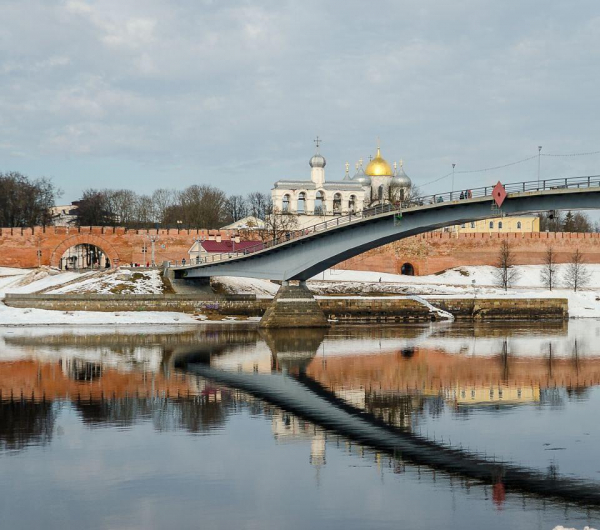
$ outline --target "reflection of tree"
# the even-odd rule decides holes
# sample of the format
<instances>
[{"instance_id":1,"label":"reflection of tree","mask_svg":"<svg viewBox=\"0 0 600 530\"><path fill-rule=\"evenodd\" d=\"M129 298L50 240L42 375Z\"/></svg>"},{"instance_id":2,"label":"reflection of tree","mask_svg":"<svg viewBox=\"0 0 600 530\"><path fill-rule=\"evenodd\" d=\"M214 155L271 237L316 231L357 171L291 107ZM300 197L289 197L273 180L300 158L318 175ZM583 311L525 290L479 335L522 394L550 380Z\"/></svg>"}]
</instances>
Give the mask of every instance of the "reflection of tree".
<instances>
[{"instance_id":1,"label":"reflection of tree","mask_svg":"<svg viewBox=\"0 0 600 530\"><path fill-rule=\"evenodd\" d=\"M565 401L565 390L560 388L551 388L540 389L540 405L549 405L553 408L563 408Z\"/></svg>"},{"instance_id":2,"label":"reflection of tree","mask_svg":"<svg viewBox=\"0 0 600 530\"><path fill-rule=\"evenodd\" d=\"M220 390L213 394L198 396L188 399L166 398L137 398L111 399L88 401L78 401L73 404L81 416L83 423L94 426L113 426L128 427L144 421L151 421L155 428L160 431L171 431L183 429L195 433L207 432L224 424L228 415L237 405L236 400L230 392L225 390Z\"/></svg>"},{"instance_id":3,"label":"reflection of tree","mask_svg":"<svg viewBox=\"0 0 600 530\"><path fill-rule=\"evenodd\" d=\"M52 403L24 401L0 401L0 450L19 450L31 444L43 445L51 441L56 415Z\"/></svg>"},{"instance_id":4,"label":"reflection of tree","mask_svg":"<svg viewBox=\"0 0 600 530\"><path fill-rule=\"evenodd\" d=\"M396 393L390 394L383 394L367 393L365 403L365 410L375 417L389 424L397 427L411 429L413 414L422 412L425 401L422 396L415 396L407 394Z\"/></svg>"},{"instance_id":5,"label":"reflection of tree","mask_svg":"<svg viewBox=\"0 0 600 530\"><path fill-rule=\"evenodd\" d=\"M99 364L75 359L70 363L69 372L70 377L77 381L91 381L99 379L102 374L102 366Z\"/></svg>"},{"instance_id":6,"label":"reflection of tree","mask_svg":"<svg viewBox=\"0 0 600 530\"><path fill-rule=\"evenodd\" d=\"M569 400L579 400L586 397L589 393L590 388L582 386L576 386L574 387L567 387L566 392Z\"/></svg>"}]
</instances>

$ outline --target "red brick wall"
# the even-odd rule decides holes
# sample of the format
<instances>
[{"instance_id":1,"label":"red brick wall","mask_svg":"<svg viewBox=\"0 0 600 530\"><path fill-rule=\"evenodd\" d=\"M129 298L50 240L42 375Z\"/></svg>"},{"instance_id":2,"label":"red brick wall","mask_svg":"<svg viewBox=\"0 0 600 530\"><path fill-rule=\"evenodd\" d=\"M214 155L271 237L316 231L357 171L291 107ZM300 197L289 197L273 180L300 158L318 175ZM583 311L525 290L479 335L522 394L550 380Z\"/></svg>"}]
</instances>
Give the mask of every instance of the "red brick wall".
<instances>
[{"instance_id":1,"label":"red brick wall","mask_svg":"<svg viewBox=\"0 0 600 530\"><path fill-rule=\"evenodd\" d=\"M340 264L336 268L399 273L403 263L411 263L417 275L430 274L461 265L494 265L502 238L508 238L514 247L518 264L540 264L547 246L550 242L558 254L558 261L567 262L574 249L579 248L588 263L600 263L600 234L594 233L579 234L575 233L475 234L428 233L408 238L365 253ZM230 239L235 232L224 230L130 230L120 227L86 227L76 228L56 227L0 229L0 266L29 268L38 266L37 249L41 250L41 265L56 265L66 249L79 243L91 243L103 249L113 263L128 264L132 262L144 263L142 248L145 242L148 249L146 261L151 260L149 235L158 235L159 239L156 245L156 261L189 259L188 251L196 239L220 236L224 239Z\"/></svg>"},{"instance_id":2,"label":"red brick wall","mask_svg":"<svg viewBox=\"0 0 600 530\"><path fill-rule=\"evenodd\" d=\"M340 264L336 268L352 270L364 270L399 274L404 263L412 263L416 275L424 275L431 274L462 265L492 265L496 263L501 241L506 238L513 246L517 264L541 264L548 244L552 244L559 262L566 262L577 247L583 253L585 261L589 263L600 263L600 233L560 233L462 234L436 233L424 234L404 239L365 253Z\"/></svg>"},{"instance_id":3,"label":"red brick wall","mask_svg":"<svg viewBox=\"0 0 600 530\"><path fill-rule=\"evenodd\" d=\"M175 229L153 230L130 230L120 227L83 227L77 228L55 227L36 227L32 228L0 228L0 266L29 268L38 266L38 264L57 266L62 255L67 248L80 243L89 243L100 247L108 256L113 264L117 263L124 264L145 262L142 249L145 243L148 250L145 260L151 261L151 250L150 235L157 235L159 239L155 246L155 258L157 263L167 260L189 259L188 251L196 238L204 238L220 236L224 239L230 239L233 232L225 230L179 230ZM41 259L36 253L41 249Z\"/></svg>"}]
</instances>

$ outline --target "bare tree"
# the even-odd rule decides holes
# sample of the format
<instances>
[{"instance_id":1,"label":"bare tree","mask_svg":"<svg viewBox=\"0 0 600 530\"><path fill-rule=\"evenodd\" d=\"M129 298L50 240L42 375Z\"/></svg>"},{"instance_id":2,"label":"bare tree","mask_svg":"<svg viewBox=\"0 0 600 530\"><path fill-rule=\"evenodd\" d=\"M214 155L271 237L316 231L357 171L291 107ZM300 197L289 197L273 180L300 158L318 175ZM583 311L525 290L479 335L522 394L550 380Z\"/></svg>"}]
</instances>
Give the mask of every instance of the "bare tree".
<instances>
[{"instance_id":1,"label":"bare tree","mask_svg":"<svg viewBox=\"0 0 600 530\"><path fill-rule=\"evenodd\" d=\"M588 215L584 212L576 212L573 216L573 232L586 233L593 232L594 228L592 223Z\"/></svg>"},{"instance_id":2,"label":"bare tree","mask_svg":"<svg viewBox=\"0 0 600 530\"><path fill-rule=\"evenodd\" d=\"M548 245L543 260L543 267L541 271L541 276L542 284L551 291L556 286L558 273L558 266L556 260L556 253L555 253L552 245Z\"/></svg>"},{"instance_id":3,"label":"bare tree","mask_svg":"<svg viewBox=\"0 0 600 530\"><path fill-rule=\"evenodd\" d=\"M504 239L501 244L501 247L498 254L496 266L494 273L496 285L502 288L506 291L518 280L519 275L515 265L514 253L508 240Z\"/></svg>"},{"instance_id":4,"label":"bare tree","mask_svg":"<svg viewBox=\"0 0 600 530\"><path fill-rule=\"evenodd\" d=\"M174 205L178 194L172 189L162 189L158 189L153 192L152 197L154 214L156 218L156 221L162 224L166 223L166 216L168 209Z\"/></svg>"},{"instance_id":5,"label":"bare tree","mask_svg":"<svg viewBox=\"0 0 600 530\"><path fill-rule=\"evenodd\" d=\"M73 203L77 206L76 213L78 226L109 226L115 224L115 219L110 207L106 191L92 189L88 189L83 192L82 199Z\"/></svg>"},{"instance_id":6,"label":"bare tree","mask_svg":"<svg viewBox=\"0 0 600 530\"><path fill-rule=\"evenodd\" d=\"M134 218L136 223L143 227L148 227L155 223L156 219L152 197L145 195L140 195L136 199Z\"/></svg>"},{"instance_id":7,"label":"bare tree","mask_svg":"<svg viewBox=\"0 0 600 530\"><path fill-rule=\"evenodd\" d=\"M108 209L112 216L115 222L123 226L130 226L135 223L136 208L136 204L138 197L134 191L125 189L118 190L104 190L107 201Z\"/></svg>"},{"instance_id":8,"label":"bare tree","mask_svg":"<svg viewBox=\"0 0 600 530\"><path fill-rule=\"evenodd\" d=\"M259 192L253 192L247 195L248 214L255 217L259 219L264 219L272 210L271 198L266 194Z\"/></svg>"},{"instance_id":9,"label":"bare tree","mask_svg":"<svg viewBox=\"0 0 600 530\"><path fill-rule=\"evenodd\" d=\"M583 255L578 248L577 248L571 256L570 261L566 266L565 277L565 282L568 287L573 289L575 292L584 287L589 283L590 278L590 274L584 263L584 259Z\"/></svg>"},{"instance_id":10,"label":"bare tree","mask_svg":"<svg viewBox=\"0 0 600 530\"><path fill-rule=\"evenodd\" d=\"M248 205L246 200L243 196L239 195L231 195L227 200L225 207L225 214L227 218L227 222L234 222L238 221L242 219L248 215Z\"/></svg>"},{"instance_id":11,"label":"bare tree","mask_svg":"<svg viewBox=\"0 0 600 530\"><path fill-rule=\"evenodd\" d=\"M182 221L183 226L190 228L218 228L225 224L225 210L226 196L224 192L212 186L206 185L192 185L178 194L178 202L167 210L167 222L173 224Z\"/></svg>"},{"instance_id":12,"label":"bare tree","mask_svg":"<svg viewBox=\"0 0 600 530\"><path fill-rule=\"evenodd\" d=\"M550 212L541 213L539 217L540 219L540 231L545 232L559 232L563 230L563 221L564 223L562 212L558 211L548 211Z\"/></svg>"},{"instance_id":13,"label":"bare tree","mask_svg":"<svg viewBox=\"0 0 600 530\"><path fill-rule=\"evenodd\" d=\"M293 234L298 228L298 223L297 216L292 214L282 212L273 206L272 200L266 204L264 220L265 224L264 229L260 231L260 236L263 241L276 240L291 238Z\"/></svg>"},{"instance_id":14,"label":"bare tree","mask_svg":"<svg viewBox=\"0 0 600 530\"><path fill-rule=\"evenodd\" d=\"M17 172L10 172L4 173L0 172L0 227L17 227L41 225L45 226L51 223L52 218L51 209L55 204L55 199L62 193L49 180L44 178L33 180Z\"/></svg>"}]
</instances>

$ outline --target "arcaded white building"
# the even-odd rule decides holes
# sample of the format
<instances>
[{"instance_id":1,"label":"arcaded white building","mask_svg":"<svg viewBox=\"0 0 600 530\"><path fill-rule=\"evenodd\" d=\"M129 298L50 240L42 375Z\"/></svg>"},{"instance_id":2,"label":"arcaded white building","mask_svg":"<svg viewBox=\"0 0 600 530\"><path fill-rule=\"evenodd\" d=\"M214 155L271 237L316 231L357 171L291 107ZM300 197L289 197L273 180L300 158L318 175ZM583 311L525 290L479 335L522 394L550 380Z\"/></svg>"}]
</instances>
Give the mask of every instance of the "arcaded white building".
<instances>
[{"instance_id":1,"label":"arcaded white building","mask_svg":"<svg viewBox=\"0 0 600 530\"><path fill-rule=\"evenodd\" d=\"M402 161L399 167L395 162L393 170L387 161L382 158L379 145L375 156L364 169L361 160L356 164L356 174L350 178L348 162L346 165L346 172L342 180L326 181L325 176L326 159L320 153L317 141L317 151L310 161L310 180L280 180L275 183L271 193L275 211L299 215L301 227L318 218L353 213L374 205L401 201L408 197L411 181L404 171Z\"/></svg>"}]
</instances>

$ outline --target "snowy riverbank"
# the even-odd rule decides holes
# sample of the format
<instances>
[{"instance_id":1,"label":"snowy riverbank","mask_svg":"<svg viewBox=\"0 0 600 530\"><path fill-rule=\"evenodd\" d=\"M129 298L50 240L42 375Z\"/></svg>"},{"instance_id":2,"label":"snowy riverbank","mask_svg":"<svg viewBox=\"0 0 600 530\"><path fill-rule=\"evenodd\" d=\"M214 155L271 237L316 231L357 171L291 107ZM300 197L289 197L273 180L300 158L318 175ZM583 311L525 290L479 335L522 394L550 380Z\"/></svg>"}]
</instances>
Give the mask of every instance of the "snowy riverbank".
<instances>
[{"instance_id":1,"label":"snowy riverbank","mask_svg":"<svg viewBox=\"0 0 600 530\"><path fill-rule=\"evenodd\" d=\"M568 298L571 318L600 318L600 265L587 265L590 275L589 288L576 293L563 287L550 291L543 288L540 276L541 266L518 266L519 278L514 287L505 292L494 286L493 266L461 267L430 276L406 276L366 271L327 270L307 283L317 296L371 297L376 296L419 296L425 298ZM1 302L6 293L45 293L158 294L164 292L164 286L157 270L85 272L60 272L45 268L31 270L0 268L0 325L29 325L86 324L90 325L145 324L163 325L196 324L207 320L206 315L195 315L173 312L116 312L52 311L33 309L9 308ZM280 286L266 280L224 277L217 280L221 292L255 294L260 297L273 297ZM220 321L235 322L231 317Z\"/></svg>"}]
</instances>

